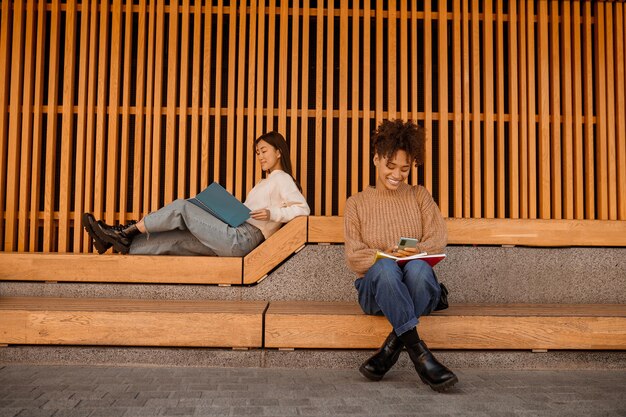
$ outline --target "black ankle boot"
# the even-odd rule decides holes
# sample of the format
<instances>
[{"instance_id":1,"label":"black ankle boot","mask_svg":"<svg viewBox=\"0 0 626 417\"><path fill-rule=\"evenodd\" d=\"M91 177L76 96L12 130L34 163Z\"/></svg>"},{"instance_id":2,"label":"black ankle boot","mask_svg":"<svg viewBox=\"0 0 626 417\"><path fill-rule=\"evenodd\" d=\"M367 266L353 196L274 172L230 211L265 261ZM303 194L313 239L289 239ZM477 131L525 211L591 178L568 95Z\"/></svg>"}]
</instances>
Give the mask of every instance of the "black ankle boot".
<instances>
[{"instance_id":1,"label":"black ankle boot","mask_svg":"<svg viewBox=\"0 0 626 417\"><path fill-rule=\"evenodd\" d=\"M393 330L392 331L387 338L379 350L365 362L359 368L360 373L367 378L374 381L380 381L383 377L397 361L403 347L402 341L398 338Z\"/></svg>"},{"instance_id":2,"label":"black ankle boot","mask_svg":"<svg viewBox=\"0 0 626 417\"><path fill-rule=\"evenodd\" d=\"M136 222L132 222L127 225L121 226L110 226L99 220L94 227L95 234L103 241L113 246L115 250L123 254L128 254L133 238L137 235L141 233L136 226Z\"/></svg>"},{"instance_id":3,"label":"black ankle boot","mask_svg":"<svg viewBox=\"0 0 626 417\"><path fill-rule=\"evenodd\" d=\"M97 223L94 216L89 213L84 213L82 217L82 224L86 231L90 237L95 248L99 254L105 253L112 245L107 242L102 240L96 233Z\"/></svg>"},{"instance_id":4,"label":"black ankle boot","mask_svg":"<svg viewBox=\"0 0 626 417\"><path fill-rule=\"evenodd\" d=\"M436 359L430 351L424 342L420 340L417 344L410 346L406 346L407 351L411 359L420 378L424 383L429 385L432 389L438 392L442 392L451 387L459 381L455 374Z\"/></svg>"}]
</instances>

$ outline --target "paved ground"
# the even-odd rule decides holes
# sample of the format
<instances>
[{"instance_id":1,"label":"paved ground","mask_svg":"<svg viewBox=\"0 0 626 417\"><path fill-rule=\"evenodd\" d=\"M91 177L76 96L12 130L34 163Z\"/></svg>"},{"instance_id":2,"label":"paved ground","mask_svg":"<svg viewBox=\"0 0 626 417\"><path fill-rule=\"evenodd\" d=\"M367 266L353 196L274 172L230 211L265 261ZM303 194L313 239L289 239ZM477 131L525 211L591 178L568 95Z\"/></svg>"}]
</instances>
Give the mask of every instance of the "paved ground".
<instances>
[{"instance_id":1,"label":"paved ground","mask_svg":"<svg viewBox=\"0 0 626 417\"><path fill-rule=\"evenodd\" d=\"M586 416L626 417L626 370L513 371L493 370L457 370L460 382L455 389L445 394L437 394L421 383L413 372L406 370L394 370L381 382L368 382L356 371L332 369L218 368L52 366L0 365L0 416L106 416L206 416L210 415L253 416L416 416L424 417L447 416Z\"/></svg>"}]
</instances>

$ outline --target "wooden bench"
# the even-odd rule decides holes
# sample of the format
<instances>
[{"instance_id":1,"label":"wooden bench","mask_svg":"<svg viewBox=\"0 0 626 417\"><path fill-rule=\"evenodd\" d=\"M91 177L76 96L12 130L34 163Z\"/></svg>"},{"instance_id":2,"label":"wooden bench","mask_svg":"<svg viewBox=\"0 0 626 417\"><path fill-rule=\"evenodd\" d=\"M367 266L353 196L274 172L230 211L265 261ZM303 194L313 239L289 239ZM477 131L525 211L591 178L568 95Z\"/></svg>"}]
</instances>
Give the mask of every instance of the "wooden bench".
<instances>
[{"instance_id":1,"label":"wooden bench","mask_svg":"<svg viewBox=\"0 0 626 417\"><path fill-rule=\"evenodd\" d=\"M139 256L111 254L98 255L94 254L24 253L0 253L0 280L41 281L155 283L235 285L256 283L262 279L273 269L305 245L307 234L307 217L298 217L288 223L250 253L244 257L193 257L171 256Z\"/></svg>"},{"instance_id":2,"label":"wooden bench","mask_svg":"<svg viewBox=\"0 0 626 417\"><path fill-rule=\"evenodd\" d=\"M626 349L626 305L454 305L448 309L420 319L419 333L432 349L501 349L546 350L550 349L619 350ZM265 317L265 348L371 349L379 346L392 329L384 317L365 315L356 303L338 302L271 302Z\"/></svg>"},{"instance_id":3,"label":"wooden bench","mask_svg":"<svg viewBox=\"0 0 626 417\"><path fill-rule=\"evenodd\" d=\"M172 301L154 300L49 298L5 297L0 299L0 344L69 345L159 346L217 347L238 348L261 348L263 339L263 316L268 304L262 301Z\"/></svg>"}]
</instances>

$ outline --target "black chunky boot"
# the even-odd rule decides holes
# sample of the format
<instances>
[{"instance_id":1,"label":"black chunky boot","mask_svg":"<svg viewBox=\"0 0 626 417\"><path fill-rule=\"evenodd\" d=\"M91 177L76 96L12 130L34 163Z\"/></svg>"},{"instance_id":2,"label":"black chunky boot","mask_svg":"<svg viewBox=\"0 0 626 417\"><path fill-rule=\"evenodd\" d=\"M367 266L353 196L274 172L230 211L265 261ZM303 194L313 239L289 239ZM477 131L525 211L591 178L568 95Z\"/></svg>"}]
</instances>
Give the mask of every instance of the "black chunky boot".
<instances>
[{"instance_id":1,"label":"black chunky boot","mask_svg":"<svg viewBox=\"0 0 626 417\"><path fill-rule=\"evenodd\" d=\"M382 379L384 375L388 372L397 361L403 347L402 341L398 338L393 330L392 331L387 338L379 350L365 362L359 368L360 373L367 378L374 381L378 381Z\"/></svg>"},{"instance_id":2,"label":"black chunky boot","mask_svg":"<svg viewBox=\"0 0 626 417\"><path fill-rule=\"evenodd\" d=\"M420 338L415 328L404 333L399 337L404 345L411 360L412 361L419 376L422 381L436 391L441 392L451 387L458 382L457 376L450 370L438 361Z\"/></svg>"},{"instance_id":3,"label":"black chunky boot","mask_svg":"<svg viewBox=\"0 0 626 417\"><path fill-rule=\"evenodd\" d=\"M82 224L91 239L95 249L96 249L99 254L105 253L112 245L109 243L104 241L97 235L95 230L97 226L97 223L95 218L92 214L88 213L84 213L82 217Z\"/></svg>"},{"instance_id":4,"label":"black chunky boot","mask_svg":"<svg viewBox=\"0 0 626 417\"><path fill-rule=\"evenodd\" d=\"M97 221L93 230L100 240L113 247L117 251L123 254L127 254L129 252L130 246L134 237L141 233L137 227L135 222L131 222L127 225L113 226L108 225L102 221Z\"/></svg>"}]
</instances>

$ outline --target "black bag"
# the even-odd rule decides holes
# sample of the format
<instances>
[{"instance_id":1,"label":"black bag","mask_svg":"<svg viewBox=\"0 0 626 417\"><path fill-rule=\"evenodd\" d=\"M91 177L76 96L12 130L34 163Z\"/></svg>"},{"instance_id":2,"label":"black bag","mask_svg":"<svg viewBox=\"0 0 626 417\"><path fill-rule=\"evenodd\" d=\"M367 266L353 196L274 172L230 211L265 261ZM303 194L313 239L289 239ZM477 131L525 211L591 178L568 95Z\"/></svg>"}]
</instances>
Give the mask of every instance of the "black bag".
<instances>
[{"instance_id":1,"label":"black bag","mask_svg":"<svg viewBox=\"0 0 626 417\"><path fill-rule=\"evenodd\" d=\"M444 284L443 283L439 283L441 290L440 298L437 305L434 309L434 311L444 310L448 308L449 307L448 300L448 291Z\"/></svg>"}]
</instances>

